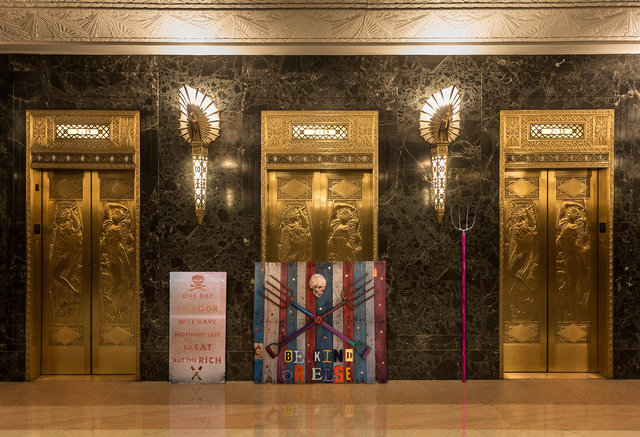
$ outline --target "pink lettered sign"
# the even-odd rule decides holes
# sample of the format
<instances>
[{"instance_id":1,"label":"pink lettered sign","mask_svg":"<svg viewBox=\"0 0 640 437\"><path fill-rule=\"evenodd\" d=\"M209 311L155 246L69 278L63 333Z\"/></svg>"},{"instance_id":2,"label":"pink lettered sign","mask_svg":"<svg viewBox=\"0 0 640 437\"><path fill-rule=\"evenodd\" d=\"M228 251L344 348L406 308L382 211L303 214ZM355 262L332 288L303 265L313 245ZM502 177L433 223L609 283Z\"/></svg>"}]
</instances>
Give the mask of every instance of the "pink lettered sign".
<instances>
[{"instance_id":1,"label":"pink lettered sign","mask_svg":"<svg viewBox=\"0 0 640 437\"><path fill-rule=\"evenodd\" d=\"M226 272L170 272L170 360L169 373L170 381L176 383L206 384L211 383L224 383L225 375Z\"/></svg>"}]
</instances>

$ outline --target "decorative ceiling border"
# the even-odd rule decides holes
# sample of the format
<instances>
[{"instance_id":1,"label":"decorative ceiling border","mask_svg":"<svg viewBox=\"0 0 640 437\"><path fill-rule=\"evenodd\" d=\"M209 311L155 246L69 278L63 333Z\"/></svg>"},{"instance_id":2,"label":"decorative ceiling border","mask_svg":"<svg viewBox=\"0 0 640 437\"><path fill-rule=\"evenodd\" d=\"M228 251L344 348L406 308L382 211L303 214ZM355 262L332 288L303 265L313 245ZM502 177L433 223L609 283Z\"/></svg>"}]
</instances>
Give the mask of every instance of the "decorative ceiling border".
<instances>
[{"instance_id":1,"label":"decorative ceiling border","mask_svg":"<svg viewBox=\"0 0 640 437\"><path fill-rule=\"evenodd\" d=\"M476 44L623 43L640 43L640 1L601 2L591 1L560 2L464 1L442 3L438 0L373 2L358 0L340 4L334 0L313 3L272 1L254 2L224 0L213 5L197 0L158 0L151 2L136 0L114 0L107 2L37 1L0 2L0 50L4 52L27 51L35 47L44 52L63 53L69 44L80 44L71 52L79 52L93 44L148 45L150 53L165 53L163 46L183 46L188 54L193 52L193 46L235 46L266 45L263 49L267 54L273 44L285 47L323 45L384 45Z\"/></svg>"},{"instance_id":2,"label":"decorative ceiling border","mask_svg":"<svg viewBox=\"0 0 640 437\"><path fill-rule=\"evenodd\" d=\"M314 9L323 8L376 8L380 9L389 8L425 8L440 9L453 7L458 8L479 8L491 5L502 7L525 7L533 3L538 7L577 7L600 6L629 6L640 4L639 0L574 0L570 1L558 0L526 0L522 1L510 0L350 0L346 1L336 0L262 0L258 2L254 0L217 0L214 5L210 0L114 0L98 2L87 0L15 0L13 1L0 1L0 7L10 6L17 7L65 7L69 6L86 8L90 7L113 8L180 8L184 9L195 8L237 9L296 8Z\"/></svg>"}]
</instances>

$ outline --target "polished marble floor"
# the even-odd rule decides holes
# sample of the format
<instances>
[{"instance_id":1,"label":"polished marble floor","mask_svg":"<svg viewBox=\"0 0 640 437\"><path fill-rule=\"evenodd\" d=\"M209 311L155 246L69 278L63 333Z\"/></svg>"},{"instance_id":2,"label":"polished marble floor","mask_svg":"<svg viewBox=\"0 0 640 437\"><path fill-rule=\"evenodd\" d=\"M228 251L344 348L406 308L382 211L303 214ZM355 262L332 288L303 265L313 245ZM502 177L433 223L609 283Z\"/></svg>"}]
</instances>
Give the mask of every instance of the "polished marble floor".
<instances>
[{"instance_id":1,"label":"polished marble floor","mask_svg":"<svg viewBox=\"0 0 640 437\"><path fill-rule=\"evenodd\" d=\"M30 383L0 383L0 436L267 436L546 436L640 436L640 380L570 379L532 379L524 377L498 381L470 381L464 384L458 381L392 381L383 385L313 385L301 386L254 385L250 382L230 382L224 385L174 385L164 382L137 382L109 378L42 378Z\"/></svg>"}]
</instances>

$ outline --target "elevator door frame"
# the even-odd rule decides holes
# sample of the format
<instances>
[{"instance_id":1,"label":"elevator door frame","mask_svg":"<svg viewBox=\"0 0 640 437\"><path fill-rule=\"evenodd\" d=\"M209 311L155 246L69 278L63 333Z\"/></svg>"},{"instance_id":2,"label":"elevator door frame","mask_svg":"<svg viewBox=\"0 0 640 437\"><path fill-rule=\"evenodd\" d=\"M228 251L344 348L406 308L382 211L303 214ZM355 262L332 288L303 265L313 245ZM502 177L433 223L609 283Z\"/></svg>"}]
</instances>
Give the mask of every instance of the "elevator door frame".
<instances>
[{"instance_id":1,"label":"elevator door frame","mask_svg":"<svg viewBox=\"0 0 640 437\"><path fill-rule=\"evenodd\" d=\"M261 116L261 260L267 261L268 197L268 175L270 171L328 171L361 170L371 172L371 212L373 259L377 259L378 249L378 111L262 111Z\"/></svg>"},{"instance_id":2,"label":"elevator door frame","mask_svg":"<svg viewBox=\"0 0 640 437\"><path fill-rule=\"evenodd\" d=\"M604 233L598 231L598 251L597 332L597 372L607 378L613 378L613 225L614 165L614 109L598 110L518 110L500 111L500 178L499 182L500 250L500 297L499 322L500 378L504 377L504 343L505 303L504 294L505 243L503 233L505 226L505 170L595 169L601 184L598 195L598 223L605 223L606 229Z\"/></svg>"},{"instance_id":3,"label":"elevator door frame","mask_svg":"<svg viewBox=\"0 0 640 437\"><path fill-rule=\"evenodd\" d=\"M42 197L39 193L42 189L42 170L126 170L134 172L135 260L135 290L140 290L140 111L68 111L34 110L26 112L26 202L25 209L27 259L25 380L32 380L40 376L42 352L41 342L42 326ZM140 378L140 293L134 293L135 335L136 360L135 367L136 378Z\"/></svg>"}]
</instances>

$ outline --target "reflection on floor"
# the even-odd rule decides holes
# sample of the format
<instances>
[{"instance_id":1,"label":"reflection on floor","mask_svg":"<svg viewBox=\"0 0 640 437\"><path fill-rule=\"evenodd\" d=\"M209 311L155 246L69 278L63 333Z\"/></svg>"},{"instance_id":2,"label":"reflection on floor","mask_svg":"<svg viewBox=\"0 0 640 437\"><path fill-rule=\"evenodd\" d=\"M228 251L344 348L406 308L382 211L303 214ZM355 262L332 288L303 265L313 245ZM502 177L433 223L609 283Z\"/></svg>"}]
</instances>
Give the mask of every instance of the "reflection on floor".
<instances>
[{"instance_id":1,"label":"reflection on floor","mask_svg":"<svg viewBox=\"0 0 640 437\"><path fill-rule=\"evenodd\" d=\"M42 435L51 436L126 436L131 435L170 436L401 436L578 436L640 436L640 380L572 379L522 379L495 381L470 381L464 384L458 381L392 381L384 385L255 385L249 382L230 382L221 386L191 385L173 385L163 382L140 382L98 378L42 378L31 383L0 383L0 436Z\"/></svg>"}]
</instances>

